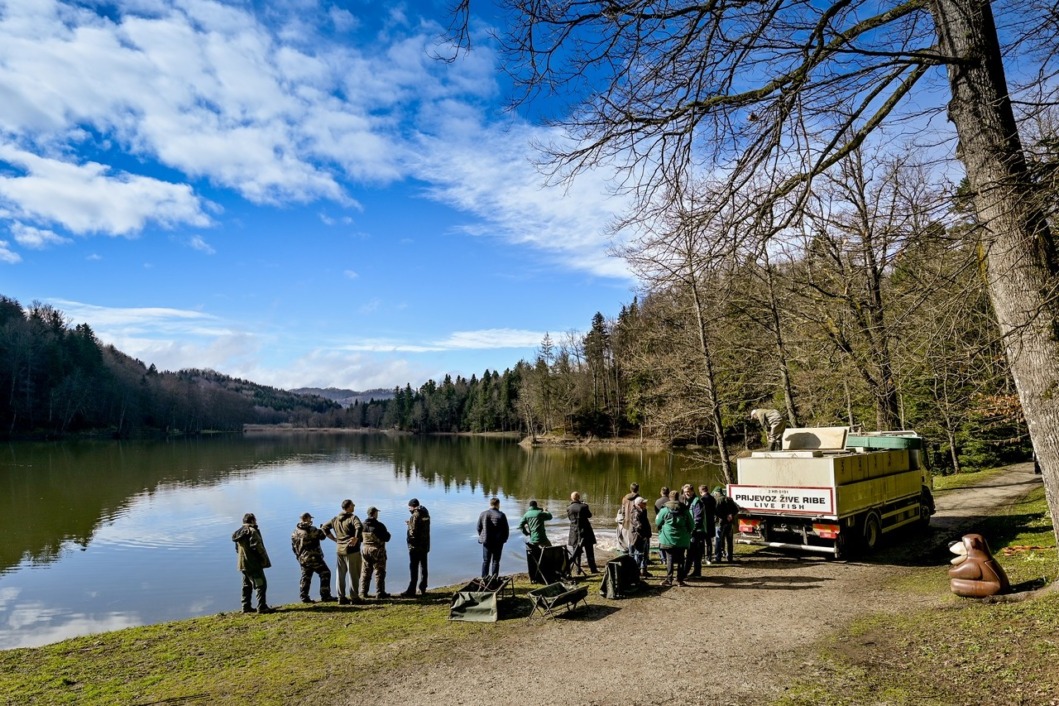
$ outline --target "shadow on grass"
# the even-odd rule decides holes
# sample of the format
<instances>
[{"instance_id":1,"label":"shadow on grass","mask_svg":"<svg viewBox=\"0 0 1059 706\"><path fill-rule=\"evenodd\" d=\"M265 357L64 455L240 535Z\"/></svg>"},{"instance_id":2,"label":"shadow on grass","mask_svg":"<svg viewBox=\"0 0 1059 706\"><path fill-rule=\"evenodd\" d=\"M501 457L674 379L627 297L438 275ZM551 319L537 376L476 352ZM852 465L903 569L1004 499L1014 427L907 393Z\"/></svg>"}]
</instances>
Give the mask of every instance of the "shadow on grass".
<instances>
[{"instance_id":1,"label":"shadow on grass","mask_svg":"<svg viewBox=\"0 0 1059 706\"><path fill-rule=\"evenodd\" d=\"M994 551L1008 544L1040 523L1047 513L1033 512L992 516L949 517L945 527L932 528L924 535L917 538L899 534L892 537L892 544L883 547L872 556L861 558L866 563L917 567L947 564L953 556L949 550L949 545L966 534L977 533L983 536Z\"/></svg>"}]
</instances>

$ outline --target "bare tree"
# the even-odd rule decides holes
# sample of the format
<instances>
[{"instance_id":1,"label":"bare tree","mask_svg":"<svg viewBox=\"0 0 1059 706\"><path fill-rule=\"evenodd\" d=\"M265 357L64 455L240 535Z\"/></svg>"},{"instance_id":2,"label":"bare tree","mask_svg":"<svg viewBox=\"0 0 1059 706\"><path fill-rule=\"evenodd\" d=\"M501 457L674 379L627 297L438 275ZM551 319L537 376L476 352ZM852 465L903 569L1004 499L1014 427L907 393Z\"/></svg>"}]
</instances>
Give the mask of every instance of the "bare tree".
<instances>
[{"instance_id":1,"label":"bare tree","mask_svg":"<svg viewBox=\"0 0 1059 706\"><path fill-rule=\"evenodd\" d=\"M939 67L946 70L948 101L944 108L958 138L956 154L966 170L984 250L988 288L1044 479L1051 513L1059 517L1059 311L1055 305L1059 265L1054 240L1027 164L1005 72L1005 53L1025 63L1040 62L1034 74L1040 95L1053 88L1058 30L1052 3L1031 1L1011 4L986 0L834 0L809 4L798 0L672 0L660 3L649 0L505 0L513 18L506 45L510 67L529 97L553 93L578 102L575 109L560 119L574 143L551 150L559 174L573 174L604 161L622 163L627 171L626 186L640 193L645 208L695 165L723 169L731 194L738 194L756 173L768 171L772 185L761 209L811 183L885 126L903 117L916 118L935 96ZM993 12L994 3L1009 18L1002 48ZM918 103L907 100L921 86Z\"/></svg>"}]
</instances>

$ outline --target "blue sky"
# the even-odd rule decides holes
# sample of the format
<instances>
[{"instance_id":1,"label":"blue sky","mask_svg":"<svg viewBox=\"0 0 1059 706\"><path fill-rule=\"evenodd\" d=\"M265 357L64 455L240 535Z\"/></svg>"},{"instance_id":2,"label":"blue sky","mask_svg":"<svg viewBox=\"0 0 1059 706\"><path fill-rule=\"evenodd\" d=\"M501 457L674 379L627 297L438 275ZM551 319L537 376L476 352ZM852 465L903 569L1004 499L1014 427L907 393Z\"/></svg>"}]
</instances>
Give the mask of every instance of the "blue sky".
<instances>
[{"instance_id":1,"label":"blue sky","mask_svg":"<svg viewBox=\"0 0 1059 706\"><path fill-rule=\"evenodd\" d=\"M296 0L278 3L148 0L59 2L55 0L0 0L0 293L25 303L40 300L67 312L72 323L89 322L101 340L162 369L202 367L280 387L333 386L367 390L504 368L531 356L544 334L586 329L596 310L609 317L633 297L634 282L620 259L607 255L616 238L607 229L625 205L611 195L606 170L585 175L566 188L546 187L534 165L534 144L556 138L548 129L503 109L507 95L485 17L476 17L474 50L451 64L433 59L446 26L448 2L381 3L358 0Z\"/></svg>"}]
</instances>

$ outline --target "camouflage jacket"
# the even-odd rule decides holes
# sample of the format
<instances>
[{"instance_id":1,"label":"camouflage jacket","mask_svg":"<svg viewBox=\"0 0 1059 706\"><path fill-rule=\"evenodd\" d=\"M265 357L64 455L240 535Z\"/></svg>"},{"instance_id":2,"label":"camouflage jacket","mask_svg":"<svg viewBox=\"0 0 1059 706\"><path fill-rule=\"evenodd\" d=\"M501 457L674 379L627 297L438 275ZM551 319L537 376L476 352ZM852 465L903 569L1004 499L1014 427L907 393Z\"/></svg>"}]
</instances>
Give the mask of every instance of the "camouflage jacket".
<instances>
[{"instance_id":1,"label":"camouflage jacket","mask_svg":"<svg viewBox=\"0 0 1059 706\"><path fill-rule=\"evenodd\" d=\"M257 526L244 524L232 535L238 557L238 570L243 571L256 572L270 567L271 563L263 542L263 538Z\"/></svg>"},{"instance_id":2,"label":"camouflage jacket","mask_svg":"<svg viewBox=\"0 0 1059 706\"><path fill-rule=\"evenodd\" d=\"M300 563L305 563L313 558L323 559L323 550L320 542L326 538L325 533L320 529L307 522L300 522L291 536L292 550Z\"/></svg>"}]
</instances>

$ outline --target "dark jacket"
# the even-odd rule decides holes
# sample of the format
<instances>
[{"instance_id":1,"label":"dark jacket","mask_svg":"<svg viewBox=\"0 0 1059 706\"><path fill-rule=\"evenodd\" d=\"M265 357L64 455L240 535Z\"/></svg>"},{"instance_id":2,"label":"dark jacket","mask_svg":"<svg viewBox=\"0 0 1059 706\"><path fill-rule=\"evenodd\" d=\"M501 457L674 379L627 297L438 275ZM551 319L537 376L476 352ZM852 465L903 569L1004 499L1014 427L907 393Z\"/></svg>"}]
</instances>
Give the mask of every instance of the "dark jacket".
<instances>
[{"instance_id":1,"label":"dark jacket","mask_svg":"<svg viewBox=\"0 0 1059 706\"><path fill-rule=\"evenodd\" d=\"M496 508L490 508L480 514L477 525L477 532L480 543L490 547L500 547L509 540L509 524L505 513Z\"/></svg>"},{"instance_id":2,"label":"dark jacket","mask_svg":"<svg viewBox=\"0 0 1059 706\"><path fill-rule=\"evenodd\" d=\"M661 496L656 499L654 504L654 508L656 513L656 517L661 510L664 505L668 502L668 496Z\"/></svg>"},{"instance_id":3,"label":"dark jacket","mask_svg":"<svg viewBox=\"0 0 1059 706\"><path fill-rule=\"evenodd\" d=\"M271 563L263 542L263 538L257 526L245 524L233 533L232 537L238 557L237 564L239 570L247 572L260 572L270 567Z\"/></svg>"},{"instance_id":4,"label":"dark jacket","mask_svg":"<svg viewBox=\"0 0 1059 706\"><path fill-rule=\"evenodd\" d=\"M573 547L580 543L584 545L595 545L596 541L593 528L589 520L592 516L589 506L582 502L573 502L568 506L567 513L570 524L568 539L568 544Z\"/></svg>"},{"instance_id":5,"label":"dark jacket","mask_svg":"<svg viewBox=\"0 0 1059 706\"><path fill-rule=\"evenodd\" d=\"M734 522L739 509L738 505L732 499L725 495L721 495L717 501L716 516L718 523L727 524Z\"/></svg>"},{"instance_id":6,"label":"dark jacket","mask_svg":"<svg viewBox=\"0 0 1059 706\"><path fill-rule=\"evenodd\" d=\"M651 525L648 516L646 505L639 509L634 509L632 522L630 530L630 543L637 546L642 547L649 541L652 535Z\"/></svg>"},{"instance_id":7,"label":"dark jacket","mask_svg":"<svg viewBox=\"0 0 1059 706\"><path fill-rule=\"evenodd\" d=\"M326 537L325 532L308 522L300 522L297 526L291 537L292 550L300 563L304 564L314 558L323 560L323 552L321 543Z\"/></svg>"},{"instance_id":8,"label":"dark jacket","mask_svg":"<svg viewBox=\"0 0 1059 706\"><path fill-rule=\"evenodd\" d=\"M363 521L362 530L362 543L365 547L384 548L386 542L390 540L391 536L386 527L383 523L374 518L370 517Z\"/></svg>"},{"instance_id":9,"label":"dark jacket","mask_svg":"<svg viewBox=\"0 0 1059 706\"><path fill-rule=\"evenodd\" d=\"M711 494L707 494L697 497L693 502L690 509L695 526L695 531L704 533L708 536L712 536L715 530L716 512L716 500Z\"/></svg>"},{"instance_id":10,"label":"dark jacket","mask_svg":"<svg viewBox=\"0 0 1059 706\"><path fill-rule=\"evenodd\" d=\"M425 506L420 505L410 513L410 517L407 521L407 546L410 551L430 552L430 514Z\"/></svg>"}]
</instances>

